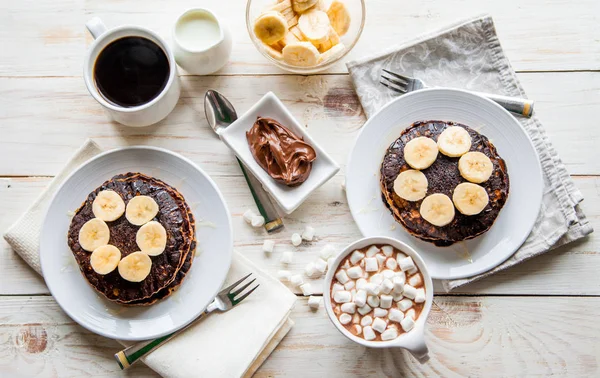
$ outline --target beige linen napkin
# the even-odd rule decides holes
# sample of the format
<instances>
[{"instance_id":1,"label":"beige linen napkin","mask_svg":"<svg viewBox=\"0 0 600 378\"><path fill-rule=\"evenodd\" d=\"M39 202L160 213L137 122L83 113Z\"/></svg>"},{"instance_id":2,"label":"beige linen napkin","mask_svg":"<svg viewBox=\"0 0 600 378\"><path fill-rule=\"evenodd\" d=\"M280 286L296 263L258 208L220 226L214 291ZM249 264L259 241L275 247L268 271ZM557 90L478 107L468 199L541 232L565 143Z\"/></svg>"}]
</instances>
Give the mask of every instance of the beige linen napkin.
<instances>
[{"instance_id":1,"label":"beige linen napkin","mask_svg":"<svg viewBox=\"0 0 600 378\"><path fill-rule=\"evenodd\" d=\"M143 359L148 366L163 376L180 378L193 376L212 377L249 377L258 369L294 324L289 316L297 297L277 280L262 271L242 255L235 253L225 285L231 284L251 271L260 287L234 310L224 313L210 315ZM62 171L55 177L46 189L18 221L7 230L4 237L16 252L34 269L41 274L39 258L39 236L47 208L55 192L70 173L83 163L102 151L95 142L88 140L73 156Z\"/></svg>"},{"instance_id":2,"label":"beige linen napkin","mask_svg":"<svg viewBox=\"0 0 600 378\"><path fill-rule=\"evenodd\" d=\"M527 97L503 51L496 34L491 16L481 16L421 37L398 46L378 55L346 63L362 106L367 116L371 116L397 95L378 83L383 68L423 79L428 85L452 87L517 97ZM570 242L584 237L594 231L578 205L583 199L582 194L576 187L538 119L534 115L531 119L517 118L535 146L542 165L545 187L540 214L529 237L515 254L497 267L482 274L464 279L441 281L447 291L483 278Z\"/></svg>"}]
</instances>

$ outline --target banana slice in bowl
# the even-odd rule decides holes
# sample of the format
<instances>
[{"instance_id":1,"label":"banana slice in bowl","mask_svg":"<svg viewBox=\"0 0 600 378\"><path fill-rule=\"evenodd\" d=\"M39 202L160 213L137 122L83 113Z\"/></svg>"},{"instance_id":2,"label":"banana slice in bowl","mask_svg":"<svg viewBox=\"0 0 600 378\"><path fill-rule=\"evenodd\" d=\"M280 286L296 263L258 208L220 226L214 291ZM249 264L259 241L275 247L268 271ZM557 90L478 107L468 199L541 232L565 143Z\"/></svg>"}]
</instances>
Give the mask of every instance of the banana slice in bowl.
<instances>
[{"instance_id":1,"label":"banana slice in bowl","mask_svg":"<svg viewBox=\"0 0 600 378\"><path fill-rule=\"evenodd\" d=\"M329 37L330 22L327 13L315 9L311 9L300 16L298 22L298 27L306 39L313 43L322 43L327 41Z\"/></svg>"},{"instance_id":2,"label":"banana slice in bowl","mask_svg":"<svg viewBox=\"0 0 600 378\"><path fill-rule=\"evenodd\" d=\"M338 35L342 36L346 34L349 29L351 21L351 17L349 12L344 3L338 0L334 0L327 11L327 15L329 19L332 26Z\"/></svg>"},{"instance_id":3,"label":"banana slice in bowl","mask_svg":"<svg viewBox=\"0 0 600 378\"><path fill-rule=\"evenodd\" d=\"M280 12L272 11L268 11L268 12L261 14L256 20L254 24L254 33L256 37L266 44L269 45L273 44L283 39L288 29L288 22L284 16Z\"/></svg>"},{"instance_id":4,"label":"banana slice in bowl","mask_svg":"<svg viewBox=\"0 0 600 378\"><path fill-rule=\"evenodd\" d=\"M292 43L285 46L282 51L283 60L288 64L297 66L308 67L316 65L319 59L320 54L316 47L312 43L308 42L295 42L297 43Z\"/></svg>"}]
</instances>

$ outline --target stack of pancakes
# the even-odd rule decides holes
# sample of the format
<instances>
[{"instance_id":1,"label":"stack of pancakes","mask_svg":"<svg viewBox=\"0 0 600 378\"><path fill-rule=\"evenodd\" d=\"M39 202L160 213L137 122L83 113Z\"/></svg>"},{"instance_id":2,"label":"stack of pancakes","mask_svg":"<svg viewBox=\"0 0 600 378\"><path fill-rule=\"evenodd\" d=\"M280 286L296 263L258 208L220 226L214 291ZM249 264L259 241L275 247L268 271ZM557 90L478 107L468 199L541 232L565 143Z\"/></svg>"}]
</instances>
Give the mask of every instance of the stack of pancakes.
<instances>
[{"instance_id":1,"label":"stack of pancakes","mask_svg":"<svg viewBox=\"0 0 600 378\"><path fill-rule=\"evenodd\" d=\"M473 238L489 230L507 200L509 189L509 179L505 162L498 154L494 146L487 137L464 125L452 122L436 121L421 121L414 124L402 131L400 137L392 143L386 152L382 163L380 184L382 193L382 199L396 220L412 235L423 240L433 243L438 246L448 246L456 242ZM404 146L411 140L418 137L428 137L436 141L441 133L450 126L460 126L467 130L472 140L471 151L478 151L489 157L493 164L493 173L489 179L479 185L485 188L489 196L489 203L483 211L476 215L466 216L457 211L452 222L445 226L439 227L433 225L422 218L419 210L422 201L408 201L401 198L394 192L394 181L401 172L412 168L406 162L403 156ZM422 170L428 181L427 195L438 193L445 194L451 198L454 189L459 184L466 181L460 174L458 167L458 158L449 157L440 153L435 161L429 168Z\"/></svg>"},{"instance_id":2,"label":"stack of pancakes","mask_svg":"<svg viewBox=\"0 0 600 378\"><path fill-rule=\"evenodd\" d=\"M111 301L128 305L150 305L172 294L182 282L192 264L196 249L195 221L192 213L184 198L176 189L162 181L142 174L132 172L115 176L104 183L90 194L80 208L75 211L68 234L68 244L73 253L82 273L92 287ZM149 274L142 282L129 282L122 278L116 269L105 275L100 275L93 270L90 263L90 253L82 249L78 241L80 229L86 222L95 217L92 211L92 204L98 193L103 190L111 190L117 192L126 203L135 196L142 195L152 197L159 206L159 211L154 219L163 225L167 233L167 244L164 252L157 256L151 256L152 266ZM136 243L136 234L140 226L132 225L124 215L112 222L107 222L110 232L109 244L113 245L119 249L123 257L140 250Z\"/></svg>"}]
</instances>

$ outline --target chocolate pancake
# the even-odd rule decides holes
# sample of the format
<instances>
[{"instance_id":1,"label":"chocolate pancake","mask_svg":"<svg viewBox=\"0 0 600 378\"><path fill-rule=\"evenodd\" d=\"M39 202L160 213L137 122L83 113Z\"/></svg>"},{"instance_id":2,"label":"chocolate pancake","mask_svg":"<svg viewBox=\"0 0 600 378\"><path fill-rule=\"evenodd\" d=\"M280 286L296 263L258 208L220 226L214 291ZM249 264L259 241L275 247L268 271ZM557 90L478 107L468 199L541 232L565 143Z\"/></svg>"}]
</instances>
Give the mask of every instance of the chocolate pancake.
<instances>
[{"instance_id":1,"label":"chocolate pancake","mask_svg":"<svg viewBox=\"0 0 600 378\"><path fill-rule=\"evenodd\" d=\"M129 173L113 177L91 193L81 207L75 212L68 235L68 243L84 276L93 287L110 300L122 303L126 303L149 298L172 283L176 278L178 272L185 262L185 258L194 240L195 231L188 215L185 200L174 188L159 180L137 173ZM136 283L123 280L116 269L107 275L100 275L94 272L90 264L90 252L84 251L78 243L78 234L83 224L94 217L92 210L92 203L98 193L107 189L115 191L127 202L136 195L146 195L152 197L159 206L159 211L155 219L163 225L167 232L167 245L164 252L157 256L151 256L152 266L150 273L142 282ZM135 240L138 227L129 223L124 215L112 222L107 222L111 233L109 243L120 249L122 257L139 250Z\"/></svg>"},{"instance_id":2,"label":"chocolate pancake","mask_svg":"<svg viewBox=\"0 0 600 378\"><path fill-rule=\"evenodd\" d=\"M474 238L490 229L507 199L509 192L509 178L505 162L498 154L494 146L487 137L464 125L452 122L436 121L420 121L412 125L403 131L398 139L391 144L384 157L381 168L381 183L382 199L396 220L403 225L408 232L423 240L431 242L438 246L447 246L459 241ZM490 158L494 167L491 177L479 185L485 188L489 196L489 203L483 211L476 215L466 216L457 211L455 217L451 223L442 227L434 226L421 217L419 210L422 201L407 201L399 197L393 190L394 181L400 172L411 169L404 159L403 154L404 146L412 139L423 136L431 138L436 141L439 135L449 126L460 126L467 130L472 140L472 145L470 151L480 151ZM437 159L429 168L422 170L428 181L427 196L436 193L442 193L447 195L451 198L455 187L459 184L466 181L460 174L458 168L458 158L452 158L439 153Z\"/></svg>"}]
</instances>

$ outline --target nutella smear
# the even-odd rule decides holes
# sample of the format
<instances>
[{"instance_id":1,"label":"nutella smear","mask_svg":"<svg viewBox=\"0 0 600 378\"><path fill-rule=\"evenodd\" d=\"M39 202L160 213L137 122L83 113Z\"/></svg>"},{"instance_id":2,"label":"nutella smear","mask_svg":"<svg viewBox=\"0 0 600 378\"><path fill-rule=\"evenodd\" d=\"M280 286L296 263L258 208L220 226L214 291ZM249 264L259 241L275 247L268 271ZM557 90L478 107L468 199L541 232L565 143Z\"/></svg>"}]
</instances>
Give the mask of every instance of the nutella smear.
<instances>
[{"instance_id":1,"label":"nutella smear","mask_svg":"<svg viewBox=\"0 0 600 378\"><path fill-rule=\"evenodd\" d=\"M312 167L312 163L316 158L316 153L314 149L301 138L275 120L270 118L258 117L251 129L246 134L248 143L253 156L260 166L274 179L279 182L288 186L296 186L302 184L309 177Z\"/></svg>"}]
</instances>

